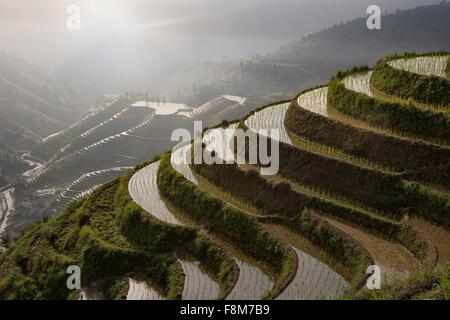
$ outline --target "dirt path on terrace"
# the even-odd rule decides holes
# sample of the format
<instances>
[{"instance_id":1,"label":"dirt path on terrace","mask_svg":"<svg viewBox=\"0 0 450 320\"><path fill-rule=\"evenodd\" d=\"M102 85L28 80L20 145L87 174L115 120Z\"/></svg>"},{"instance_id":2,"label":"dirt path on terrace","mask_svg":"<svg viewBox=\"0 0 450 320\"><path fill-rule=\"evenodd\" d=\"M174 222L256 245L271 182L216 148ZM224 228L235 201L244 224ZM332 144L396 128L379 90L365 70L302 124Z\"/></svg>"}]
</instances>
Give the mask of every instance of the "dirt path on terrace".
<instances>
[{"instance_id":1,"label":"dirt path on terrace","mask_svg":"<svg viewBox=\"0 0 450 320\"><path fill-rule=\"evenodd\" d=\"M432 244L436 247L438 254L438 264L442 265L450 262L450 231L444 228L431 223L422 219L416 218L411 218L410 224L423 233L431 240Z\"/></svg>"},{"instance_id":2,"label":"dirt path on terrace","mask_svg":"<svg viewBox=\"0 0 450 320\"><path fill-rule=\"evenodd\" d=\"M375 262L375 264L381 267L383 278L389 282L390 282L397 277L407 277L411 275L416 274L421 271L421 264L406 248L397 243L391 242L365 232L355 227L346 224L332 218L326 216L318 215L319 217L350 236L363 246L369 253Z\"/></svg>"}]
</instances>

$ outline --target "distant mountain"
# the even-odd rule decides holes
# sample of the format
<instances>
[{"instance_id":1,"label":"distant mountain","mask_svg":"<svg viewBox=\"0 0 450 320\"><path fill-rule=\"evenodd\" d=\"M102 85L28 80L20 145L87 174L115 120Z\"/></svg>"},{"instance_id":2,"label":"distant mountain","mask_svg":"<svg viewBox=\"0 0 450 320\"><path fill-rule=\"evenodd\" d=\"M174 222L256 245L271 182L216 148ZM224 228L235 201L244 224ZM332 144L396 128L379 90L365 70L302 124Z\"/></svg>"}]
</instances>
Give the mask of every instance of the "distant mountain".
<instances>
[{"instance_id":1,"label":"distant mountain","mask_svg":"<svg viewBox=\"0 0 450 320\"><path fill-rule=\"evenodd\" d=\"M369 30L366 25L367 17L359 18L332 27L310 35L283 47L277 52L268 56L268 58L281 62L307 66L309 70L320 76L324 74L329 75L330 69L341 68L347 68L355 63L366 64L373 64L382 55L412 51L422 52L442 50L447 52L450 48L450 3L442 2L437 5L419 7L382 16L382 23L381 30Z\"/></svg>"},{"instance_id":2,"label":"distant mountain","mask_svg":"<svg viewBox=\"0 0 450 320\"><path fill-rule=\"evenodd\" d=\"M218 63L223 71L218 73L219 66L212 66L210 71L220 75L207 85L196 85L189 93L192 100L211 98L217 91L233 94L246 96L262 103L289 97L302 89L327 82L332 74L341 69L345 69L357 64L366 64L373 65L379 57L395 53L402 53L410 51L425 52L442 50L446 51L450 50L450 3L443 2L436 5L418 7L414 9L400 11L382 16L382 29L370 31L366 25L367 17L361 17L323 30L288 44L273 53L243 61L225 62Z\"/></svg>"},{"instance_id":3,"label":"distant mountain","mask_svg":"<svg viewBox=\"0 0 450 320\"><path fill-rule=\"evenodd\" d=\"M83 110L82 105L76 93L55 78L22 59L8 54L0 53L0 111L2 115L0 119L0 142L4 142L16 148L28 148L33 142L59 130L69 123L73 122Z\"/></svg>"}]
</instances>

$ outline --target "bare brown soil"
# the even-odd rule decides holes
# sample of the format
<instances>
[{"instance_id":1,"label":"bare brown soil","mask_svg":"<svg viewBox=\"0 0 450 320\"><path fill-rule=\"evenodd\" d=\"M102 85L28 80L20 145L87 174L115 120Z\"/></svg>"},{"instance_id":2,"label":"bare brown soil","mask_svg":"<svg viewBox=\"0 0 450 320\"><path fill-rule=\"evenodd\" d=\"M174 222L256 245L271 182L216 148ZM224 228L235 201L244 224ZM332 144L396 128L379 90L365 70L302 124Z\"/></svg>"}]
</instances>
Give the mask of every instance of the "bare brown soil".
<instances>
[{"instance_id":1,"label":"bare brown soil","mask_svg":"<svg viewBox=\"0 0 450 320\"><path fill-rule=\"evenodd\" d=\"M450 262L450 231L444 228L418 218L413 218L409 221L413 226L430 238L432 244L436 247L438 254L438 264L442 265Z\"/></svg>"},{"instance_id":2,"label":"bare brown soil","mask_svg":"<svg viewBox=\"0 0 450 320\"><path fill-rule=\"evenodd\" d=\"M365 248L367 249L377 265L381 267L388 280L393 278L411 275L419 273L422 268L420 262L405 248L399 244L391 242L367 233L355 227L343 223L327 216L320 216L320 217L335 227L344 232L353 238Z\"/></svg>"}]
</instances>

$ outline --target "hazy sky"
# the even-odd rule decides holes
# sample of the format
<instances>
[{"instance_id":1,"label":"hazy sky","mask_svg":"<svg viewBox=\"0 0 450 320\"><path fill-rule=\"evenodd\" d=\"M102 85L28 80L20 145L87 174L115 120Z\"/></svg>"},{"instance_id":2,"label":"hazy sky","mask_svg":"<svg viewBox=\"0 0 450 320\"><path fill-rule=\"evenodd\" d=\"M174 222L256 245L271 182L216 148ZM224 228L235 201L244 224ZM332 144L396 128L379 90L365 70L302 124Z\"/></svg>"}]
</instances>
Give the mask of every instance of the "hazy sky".
<instances>
[{"instance_id":1,"label":"hazy sky","mask_svg":"<svg viewBox=\"0 0 450 320\"><path fill-rule=\"evenodd\" d=\"M16 53L46 69L50 69L59 66L65 57L77 56L85 50L106 43L115 43L128 46L144 41L154 42L157 51L160 46L164 55L175 51L186 50L198 54L190 46L200 48L200 59L220 58L224 56L240 56L272 50L285 43L326 26L351 18L365 15L367 5L377 3L385 10L391 11L397 8L409 8L419 5L440 2L436 0L89 0L0 0L0 50ZM82 11L82 28L78 31L69 31L66 27L67 14L65 9L72 4L79 5Z\"/></svg>"}]
</instances>

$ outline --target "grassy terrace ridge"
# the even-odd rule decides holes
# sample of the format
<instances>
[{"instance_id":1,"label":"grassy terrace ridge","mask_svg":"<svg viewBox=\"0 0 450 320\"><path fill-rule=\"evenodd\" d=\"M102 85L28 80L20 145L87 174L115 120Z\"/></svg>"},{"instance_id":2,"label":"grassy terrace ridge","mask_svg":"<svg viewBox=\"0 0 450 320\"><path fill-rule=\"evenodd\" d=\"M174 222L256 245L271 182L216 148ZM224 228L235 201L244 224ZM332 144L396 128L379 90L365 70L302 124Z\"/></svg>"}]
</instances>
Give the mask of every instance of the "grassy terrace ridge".
<instances>
[{"instance_id":1,"label":"grassy terrace ridge","mask_svg":"<svg viewBox=\"0 0 450 320\"><path fill-rule=\"evenodd\" d=\"M293 252L275 239L266 231L262 227L254 218L249 216L241 210L227 204L222 200L212 196L201 190L175 170L170 163L170 152L166 152L162 157L158 173L158 186L163 197L192 220L213 235L223 240L245 255L265 266L270 272L275 281L274 287L268 297L276 297L292 279L295 261Z\"/></svg>"},{"instance_id":2,"label":"grassy terrace ridge","mask_svg":"<svg viewBox=\"0 0 450 320\"><path fill-rule=\"evenodd\" d=\"M75 264L81 267L83 288L95 286L106 299L123 299L126 294L129 278L143 280L165 298L181 299L185 280L180 261L199 261L201 270L219 284L221 300L231 292L238 278L239 268L230 253L261 267L274 281L274 286L264 297L269 299L276 298L295 277L299 260L290 245L309 243L311 249L320 248L320 260L339 265L352 285L345 297L349 299L450 299L450 267L445 250L450 238L440 231L450 228L449 174L450 148L416 140L417 136L434 141L450 139L449 123L442 120L439 112L420 110L414 106L372 98L346 89L341 80L348 75L368 71L367 66L339 73L331 80L328 97L330 108L363 122L408 134L405 139L356 127L335 117L328 118L303 109L294 100L275 102L257 109L243 119L232 122L224 121L220 128L237 122L240 128L246 129L244 121L256 112L283 103L290 103L284 124L295 145L280 143L280 174L271 177L261 176L257 171L261 165L190 165L200 182L198 187L175 170L170 161L170 152L137 166L122 177L105 184L83 199L71 203L60 215L26 228L5 253L0 254L0 299L76 299L79 292L69 291L66 286L66 267ZM158 160L157 185L168 208L189 226L172 225L160 221L133 202L128 190L128 183L133 174ZM414 261L423 272L406 280L398 280L379 291L364 291L366 266L377 263L382 254L393 262L379 265L398 267ZM400 78L414 81L417 76L403 73ZM429 184L440 186L442 193L430 191ZM373 246L366 245L370 240L377 240ZM392 78L397 76L397 71L390 70ZM432 244L442 238L443 245ZM447 76L450 72L450 62L447 66ZM397 260L393 253L400 253ZM399 263L406 256L412 257ZM422 226L418 218L424 218Z\"/></svg>"},{"instance_id":3,"label":"grassy terrace ridge","mask_svg":"<svg viewBox=\"0 0 450 320\"><path fill-rule=\"evenodd\" d=\"M450 264L449 264L430 270L426 271L419 275L414 276L410 279L406 280L397 280L392 284L380 290L369 291L365 289L359 292L355 292L346 296L345 299L368 300L446 300L450 300Z\"/></svg>"},{"instance_id":4,"label":"grassy terrace ridge","mask_svg":"<svg viewBox=\"0 0 450 320\"><path fill-rule=\"evenodd\" d=\"M377 90L389 96L393 96L423 104L431 106L437 111L448 111L450 107L450 80L436 76L428 76L398 69L387 64L391 61L399 59L413 59L419 57L444 57L450 54L446 52L435 52L422 54L408 53L402 56L396 55L390 56L380 60L375 66L371 81L371 86Z\"/></svg>"},{"instance_id":5,"label":"grassy terrace ridge","mask_svg":"<svg viewBox=\"0 0 450 320\"><path fill-rule=\"evenodd\" d=\"M267 182L254 170L244 172L235 165L219 166L225 170L219 170L223 174L231 174L230 179L220 180L216 170L208 170L210 166L198 165L191 165L201 189L225 201L229 204L243 211L265 225L269 232L276 231L277 238L289 245L302 244L296 248L303 250L306 246L310 255L326 261L339 269L338 273L342 274L353 286L353 290L359 285L364 274L363 270L370 258L365 251L356 243L332 228L328 224L313 217L305 206L300 205L298 200L302 201L302 195L298 194L299 199L294 199L293 195L286 194L283 200L284 206L281 202L268 200L283 199L278 192L286 189ZM289 240L283 237L283 231L291 235ZM297 223L302 219L307 224L301 227ZM257 188L249 191L250 185ZM231 184L240 188L229 188ZM250 176L257 179L246 179ZM235 175L239 170L242 174ZM312 201L310 208L314 208ZM269 202L274 206L267 206ZM275 188L277 192L271 193ZM313 252L314 249L321 252ZM256 195L256 199L251 197Z\"/></svg>"},{"instance_id":6,"label":"grassy terrace ridge","mask_svg":"<svg viewBox=\"0 0 450 320\"><path fill-rule=\"evenodd\" d=\"M126 175L99 188L91 195L80 201L71 203L59 216L32 226L23 231L22 235L0 258L0 299L76 299L78 294L67 290L65 283L67 278L66 267L75 264L80 266L82 273L82 286L86 287L94 283L99 284L104 297L110 299L123 299L127 283L126 278L133 277L144 279L163 296L169 299L180 299L183 288L183 279L180 267L176 261L177 257L201 262L200 267L221 285L221 298L228 293L237 276L236 267L225 252L203 234L192 228L168 225L153 218L134 203L128 193L127 184L130 177L139 169L151 163L147 162L137 167Z\"/></svg>"},{"instance_id":7,"label":"grassy terrace ridge","mask_svg":"<svg viewBox=\"0 0 450 320\"><path fill-rule=\"evenodd\" d=\"M450 204L448 199L419 186L403 183L401 176L390 174L376 170L370 170L350 163L307 151L296 146L279 143L279 175L300 185L340 198L352 203L357 203L359 207L365 207L372 211L382 214L394 219L401 219L405 213L415 214L444 225L450 225ZM346 177L345 181L340 178L344 173ZM240 128L246 128L245 124L241 123ZM342 183L335 184L336 180Z\"/></svg>"},{"instance_id":8,"label":"grassy terrace ridge","mask_svg":"<svg viewBox=\"0 0 450 320\"><path fill-rule=\"evenodd\" d=\"M386 174L375 170L370 170L339 160L305 150L297 147L281 143L279 145L279 174L284 177L292 180L301 185L331 193L349 200L353 202L360 203L384 213L389 216L400 218L400 209L404 203L405 199L400 188L400 179L395 175ZM336 185L335 181L343 174L347 175L348 179L340 185ZM355 184L361 186L360 188L350 188ZM367 197L368 193L372 196Z\"/></svg>"},{"instance_id":9,"label":"grassy terrace ridge","mask_svg":"<svg viewBox=\"0 0 450 320\"><path fill-rule=\"evenodd\" d=\"M110 298L116 298L110 288L117 288L118 283L123 283L123 278L128 274L138 273L149 279L153 286L162 293L169 294L171 290L169 286L169 279L175 276L173 266L175 260L170 254L146 250L130 241L124 236L117 220L118 213L115 209L115 198L119 190L120 180L116 179L98 189L90 196L81 201L71 203L60 216L27 228L2 257L0 263L0 298L5 299L73 299L77 297L73 290L69 292L65 284L67 276L66 271L67 266L75 264L80 266L83 274L82 285L87 287L92 281L101 282L106 296Z\"/></svg>"},{"instance_id":10,"label":"grassy terrace ridge","mask_svg":"<svg viewBox=\"0 0 450 320\"><path fill-rule=\"evenodd\" d=\"M245 177L241 176L242 180L237 181L233 178L222 184L210 176L214 173L205 168L206 172L202 169L202 165L191 166L202 189L221 199L252 216L266 227L271 234L275 229L277 238L290 245L302 244L296 248L303 250L305 246L311 255L327 262L338 269L341 274L352 284L351 290L356 290L365 276L364 271L371 260L370 256L360 245L319 219L314 218L306 207L293 208L298 202L292 203L291 207L292 217L287 217L281 207L278 211L263 205L256 205L259 201L242 196L242 190L230 192L228 187L231 181L247 189L251 184ZM259 199L264 196L268 199L276 199L280 198L279 194L270 194L260 190L267 187L265 181L254 191L253 195L257 194ZM288 194L284 200L287 204L292 198ZM290 234L290 240L283 237L283 232ZM254 170L251 176L260 177ZM320 249L320 252L311 252L315 249ZM247 196L253 193L247 190ZM228 169L235 166L227 165ZM259 183L253 179L252 183Z\"/></svg>"},{"instance_id":11,"label":"grassy terrace ridge","mask_svg":"<svg viewBox=\"0 0 450 320\"><path fill-rule=\"evenodd\" d=\"M446 145L450 145L450 119L444 114L418 109L412 104L404 104L385 101L370 97L364 94L353 91L346 88L342 81L345 77L362 73L369 72L368 66L360 66L344 72L340 71L332 78L329 85L328 100L328 104L332 107L346 115L369 123L374 126L379 126L411 138L421 138L432 142L436 142Z\"/></svg>"},{"instance_id":12,"label":"grassy terrace ridge","mask_svg":"<svg viewBox=\"0 0 450 320\"><path fill-rule=\"evenodd\" d=\"M345 162L350 157L357 157L350 160L359 162L366 158L371 168L400 173L404 179L421 181L431 185L441 186L450 190L450 172L449 168L450 148L441 148L433 145L407 139L402 139L353 126L330 117L326 117L304 109L298 105L297 99L293 99L286 115L285 124L288 133L293 137L293 142L297 145L297 137L322 146L322 149L329 148L336 157L341 157ZM300 94L309 93L309 89ZM345 139L341 137L351 137L351 139ZM367 148L368 144L372 148Z\"/></svg>"},{"instance_id":13,"label":"grassy terrace ridge","mask_svg":"<svg viewBox=\"0 0 450 320\"><path fill-rule=\"evenodd\" d=\"M232 198L236 199L233 203L242 203L249 207L257 209L261 221L272 221L288 223L297 220L300 211L310 212L310 210L331 216L347 223L355 225L369 233L401 244L410 250L420 260L427 265L434 261L429 243L415 230L405 223L392 221L363 211L346 207L332 201L293 190L290 184L284 180L278 181L260 176L254 169L245 170L236 165L205 165L199 164L190 166L196 173L226 193ZM331 249L330 243L320 243L321 247ZM334 256L336 248L332 248L329 253Z\"/></svg>"},{"instance_id":14,"label":"grassy terrace ridge","mask_svg":"<svg viewBox=\"0 0 450 320\"><path fill-rule=\"evenodd\" d=\"M128 183L133 174L150 164L160 159L157 156L153 161L147 162L137 166L123 178L121 197L116 198L119 202L119 206L122 210L122 215L120 215L120 222L124 233L135 242L143 246L145 250L163 252L174 252L175 257L187 260L194 260L200 262L200 268L220 285L220 294L219 299L223 299L231 290L237 278L238 272L236 264L230 257L226 251L201 230L189 227L172 225L160 221L134 203L128 192ZM182 283L177 284L178 291L169 286L169 291L168 298L181 298Z\"/></svg>"}]
</instances>

